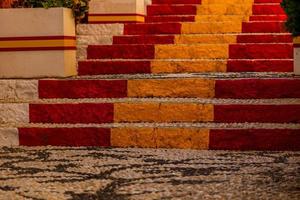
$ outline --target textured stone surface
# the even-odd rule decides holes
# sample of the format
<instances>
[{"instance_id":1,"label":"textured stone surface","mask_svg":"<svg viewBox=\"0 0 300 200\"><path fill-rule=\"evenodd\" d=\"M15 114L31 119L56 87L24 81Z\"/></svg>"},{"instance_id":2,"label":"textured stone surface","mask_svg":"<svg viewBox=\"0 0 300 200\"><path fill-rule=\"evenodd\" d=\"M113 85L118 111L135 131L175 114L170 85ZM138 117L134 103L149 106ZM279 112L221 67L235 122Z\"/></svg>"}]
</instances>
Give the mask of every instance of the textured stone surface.
<instances>
[{"instance_id":1,"label":"textured stone surface","mask_svg":"<svg viewBox=\"0 0 300 200\"><path fill-rule=\"evenodd\" d=\"M214 80L204 79L168 79L146 80L141 79L139 80L128 80L128 96L131 97L194 97L209 98L214 96L214 90L215 84Z\"/></svg>"},{"instance_id":2,"label":"textured stone surface","mask_svg":"<svg viewBox=\"0 0 300 200\"><path fill-rule=\"evenodd\" d=\"M1 176L0 183L0 199L89 199L94 200L98 199L117 200L125 199L132 200L177 199L190 199L194 200L205 199L261 199L284 200L298 200L300 196L299 164L300 156L299 152L238 152L216 151L174 150L132 149L71 148L6 148L0 149L0 172Z\"/></svg>"},{"instance_id":3,"label":"textured stone surface","mask_svg":"<svg viewBox=\"0 0 300 200\"><path fill-rule=\"evenodd\" d=\"M38 81L32 80L0 80L0 100L4 101L17 100L34 100L38 98Z\"/></svg>"},{"instance_id":4,"label":"textured stone surface","mask_svg":"<svg viewBox=\"0 0 300 200\"><path fill-rule=\"evenodd\" d=\"M29 122L29 108L28 104L6 103L0 103L0 124L11 123L25 123Z\"/></svg>"},{"instance_id":5,"label":"textured stone surface","mask_svg":"<svg viewBox=\"0 0 300 200\"><path fill-rule=\"evenodd\" d=\"M206 105L201 104L187 103L116 103L114 106L114 118L115 122L190 122L209 121L213 121L213 105L205 104Z\"/></svg>"},{"instance_id":6,"label":"textured stone surface","mask_svg":"<svg viewBox=\"0 0 300 200\"><path fill-rule=\"evenodd\" d=\"M240 33L242 29L242 23L238 21L233 21L235 22L217 22L211 23L213 22L201 23L183 23L182 26L182 33L185 34L203 34L201 33L207 34L212 33L210 34L217 33Z\"/></svg>"},{"instance_id":7,"label":"textured stone surface","mask_svg":"<svg viewBox=\"0 0 300 200\"><path fill-rule=\"evenodd\" d=\"M164 61L156 60L151 62L151 72L155 74L156 73L184 73L191 72L189 73L206 72L226 72L226 68L227 62L223 60L211 60L191 61Z\"/></svg>"},{"instance_id":8,"label":"textured stone surface","mask_svg":"<svg viewBox=\"0 0 300 200\"><path fill-rule=\"evenodd\" d=\"M155 48L155 58L158 59L216 59L221 58L225 59L228 58L228 45L226 44L199 44L197 45L156 45Z\"/></svg>"},{"instance_id":9,"label":"textured stone surface","mask_svg":"<svg viewBox=\"0 0 300 200\"><path fill-rule=\"evenodd\" d=\"M15 128L0 128L0 146L14 146L19 145L19 143L18 130Z\"/></svg>"},{"instance_id":10,"label":"textured stone surface","mask_svg":"<svg viewBox=\"0 0 300 200\"><path fill-rule=\"evenodd\" d=\"M186 34L188 35L179 35L175 37L175 43L180 44L190 44L205 43L209 44L210 42L211 44L218 43L236 43L236 35L228 34L206 34L194 35L190 35Z\"/></svg>"},{"instance_id":11,"label":"textured stone surface","mask_svg":"<svg viewBox=\"0 0 300 200\"><path fill-rule=\"evenodd\" d=\"M207 4L199 5L197 9L197 13L201 15L250 15L252 12L252 2L248 4L233 4L231 1L230 4Z\"/></svg>"},{"instance_id":12,"label":"textured stone surface","mask_svg":"<svg viewBox=\"0 0 300 200\"><path fill-rule=\"evenodd\" d=\"M95 45L100 44L107 45L112 44L112 35L81 35L77 36L77 45Z\"/></svg>"},{"instance_id":13,"label":"textured stone surface","mask_svg":"<svg viewBox=\"0 0 300 200\"><path fill-rule=\"evenodd\" d=\"M81 24L76 27L76 31L78 35L119 35L123 34L124 25L122 24Z\"/></svg>"},{"instance_id":14,"label":"textured stone surface","mask_svg":"<svg viewBox=\"0 0 300 200\"><path fill-rule=\"evenodd\" d=\"M193 149L208 149L209 137L209 130L203 129L189 129L175 128L171 129L157 128L116 128L112 129L111 136L111 145L114 147L129 147L152 148L170 148Z\"/></svg>"}]
</instances>

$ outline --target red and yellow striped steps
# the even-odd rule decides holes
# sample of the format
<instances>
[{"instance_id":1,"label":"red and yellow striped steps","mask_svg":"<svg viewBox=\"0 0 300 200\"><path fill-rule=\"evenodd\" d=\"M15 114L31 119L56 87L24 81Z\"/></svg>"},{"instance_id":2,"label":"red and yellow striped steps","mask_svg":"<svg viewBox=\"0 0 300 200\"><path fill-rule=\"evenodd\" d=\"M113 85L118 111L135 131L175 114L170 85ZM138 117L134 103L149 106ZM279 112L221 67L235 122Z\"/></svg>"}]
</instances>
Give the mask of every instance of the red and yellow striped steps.
<instances>
[{"instance_id":1,"label":"red and yellow striped steps","mask_svg":"<svg viewBox=\"0 0 300 200\"><path fill-rule=\"evenodd\" d=\"M190 128L137 128L133 127L115 128L95 128L91 127L89 128L19 128L19 141L20 145L31 146L44 146L48 145L61 146L92 146L115 147L129 147L152 148L178 148L210 150L295 150L300 150L300 129L254 129L250 130L244 129L226 129L222 130L218 129Z\"/></svg>"},{"instance_id":2,"label":"red and yellow striped steps","mask_svg":"<svg viewBox=\"0 0 300 200\"><path fill-rule=\"evenodd\" d=\"M226 123L300 123L300 104L280 105L240 104L225 105L221 104L207 104L184 102L175 103L169 102L135 102L97 103L63 103L41 104L29 104L29 122L32 123L79 124L119 123L164 123L203 122Z\"/></svg>"},{"instance_id":3,"label":"red and yellow striped steps","mask_svg":"<svg viewBox=\"0 0 300 200\"><path fill-rule=\"evenodd\" d=\"M73 99L84 98L123 98L127 97L131 98L148 97L169 97L208 98L253 99L264 99L287 98L300 98L300 79L296 78L272 78L228 79L200 78L157 78L155 79L141 79L119 80L40 80L38 85L39 91L39 98L45 99L50 98L69 98Z\"/></svg>"}]
</instances>

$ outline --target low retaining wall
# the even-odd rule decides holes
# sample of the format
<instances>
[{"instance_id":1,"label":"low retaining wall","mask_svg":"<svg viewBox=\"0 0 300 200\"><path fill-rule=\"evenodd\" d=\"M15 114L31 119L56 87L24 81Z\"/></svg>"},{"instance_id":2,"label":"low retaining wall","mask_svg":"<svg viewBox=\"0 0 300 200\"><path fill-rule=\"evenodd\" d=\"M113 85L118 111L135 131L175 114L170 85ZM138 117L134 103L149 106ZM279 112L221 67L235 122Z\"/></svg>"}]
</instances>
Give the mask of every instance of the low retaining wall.
<instances>
[{"instance_id":1,"label":"low retaining wall","mask_svg":"<svg viewBox=\"0 0 300 200\"><path fill-rule=\"evenodd\" d=\"M144 22L145 20L146 8L146 4L147 4L151 3L147 0L145 1L143 0L92 0L89 4L89 14L88 19L89 23L106 23L139 22Z\"/></svg>"},{"instance_id":2,"label":"low retaining wall","mask_svg":"<svg viewBox=\"0 0 300 200\"><path fill-rule=\"evenodd\" d=\"M75 24L72 12L70 9L62 8L53 8L49 9L39 8L29 8L21 9L0 9L0 22L1 26L0 37L0 78L22 78L45 77L63 77L76 75L76 47Z\"/></svg>"}]
</instances>

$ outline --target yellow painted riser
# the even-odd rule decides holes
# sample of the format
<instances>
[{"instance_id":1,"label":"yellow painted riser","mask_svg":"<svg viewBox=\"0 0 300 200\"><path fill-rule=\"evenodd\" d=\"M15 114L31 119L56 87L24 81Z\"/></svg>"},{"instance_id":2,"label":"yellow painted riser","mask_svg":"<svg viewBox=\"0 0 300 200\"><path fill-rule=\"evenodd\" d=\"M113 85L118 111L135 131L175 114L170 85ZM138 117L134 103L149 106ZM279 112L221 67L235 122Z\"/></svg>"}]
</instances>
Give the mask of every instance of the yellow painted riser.
<instances>
[{"instance_id":1,"label":"yellow painted riser","mask_svg":"<svg viewBox=\"0 0 300 200\"><path fill-rule=\"evenodd\" d=\"M157 123L172 122L209 122L213 121L214 117L213 105L206 104L186 103L187 104L181 103L154 103L145 102L141 103L116 103L114 106L114 122L153 122Z\"/></svg>"},{"instance_id":2,"label":"yellow painted riser","mask_svg":"<svg viewBox=\"0 0 300 200\"><path fill-rule=\"evenodd\" d=\"M215 81L208 79L159 79L151 80L147 79L143 80L142 78L138 80L128 80L128 96L131 97L187 97L212 98L214 97L214 93ZM173 86L176 85L176 88Z\"/></svg>"},{"instance_id":3,"label":"yellow painted riser","mask_svg":"<svg viewBox=\"0 0 300 200\"><path fill-rule=\"evenodd\" d=\"M247 16L251 15L252 11L252 4L205 4L201 5L200 4L197 8L197 15L249 15Z\"/></svg>"},{"instance_id":4,"label":"yellow painted riser","mask_svg":"<svg viewBox=\"0 0 300 200\"><path fill-rule=\"evenodd\" d=\"M195 21L198 22L229 22L229 21L233 22L237 22L248 21L249 20L249 16L247 15L199 15L195 16Z\"/></svg>"},{"instance_id":5,"label":"yellow painted riser","mask_svg":"<svg viewBox=\"0 0 300 200\"><path fill-rule=\"evenodd\" d=\"M226 72L227 66L227 61L225 60L203 60L199 61L152 61L151 64L151 72L155 74L160 73L184 73L191 72L189 73L206 72Z\"/></svg>"},{"instance_id":6,"label":"yellow painted riser","mask_svg":"<svg viewBox=\"0 0 300 200\"><path fill-rule=\"evenodd\" d=\"M220 22L208 23L210 22L204 23L182 23L182 26L181 33L185 34L189 34L210 33L240 33L242 30L242 22L240 21L236 22Z\"/></svg>"},{"instance_id":7,"label":"yellow painted riser","mask_svg":"<svg viewBox=\"0 0 300 200\"><path fill-rule=\"evenodd\" d=\"M200 1L203 2L200 4L204 5L202 4L251 4L255 1L253 0L204 0Z\"/></svg>"},{"instance_id":8,"label":"yellow painted riser","mask_svg":"<svg viewBox=\"0 0 300 200\"><path fill-rule=\"evenodd\" d=\"M175 36L175 44L229 44L236 43L237 39L236 40L237 36L236 34L209 34L189 35L185 34L183 35L179 35Z\"/></svg>"},{"instance_id":9,"label":"yellow painted riser","mask_svg":"<svg viewBox=\"0 0 300 200\"><path fill-rule=\"evenodd\" d=\"M228 52L229 46L228 44L202 44L198 45L156 45L155 48L155 58L158 59L198 59L196 58L203 59L215 59L220 58L224 59L228 58L229 54Z\"/></svg>"},{"instance_id":10,"label":"yellow painted riser","mask_svg":"<svg viewBox=\"0 0 300 200\"><path fill-rule=\"evenodd\" d=\"M194 129L174 128L170 128L166 129L162 128L113 128L111 131L111 146L116 147L129 147L152 148L170 148L193 149L208 149L209 145L209 129Z\"/></svg>"}]
</instances>

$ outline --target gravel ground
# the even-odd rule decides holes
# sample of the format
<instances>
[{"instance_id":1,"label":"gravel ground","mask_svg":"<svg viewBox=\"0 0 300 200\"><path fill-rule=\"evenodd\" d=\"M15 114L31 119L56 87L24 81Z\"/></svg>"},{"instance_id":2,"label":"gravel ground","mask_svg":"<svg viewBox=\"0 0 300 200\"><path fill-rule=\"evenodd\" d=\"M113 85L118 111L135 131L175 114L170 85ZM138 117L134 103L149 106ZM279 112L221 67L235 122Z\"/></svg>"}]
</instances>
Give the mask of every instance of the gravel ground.
<instances>
[{"instance_id":1,"label":"gravel ground","mask_svg":"<svg viewBox=\"0 0 300 200\"><path fill-rule=\"evenodd\" d=\"M111 200L134 199L140 200L157 199L260 199L284 200L300 199L300 152L237 152L215 151L172 150L156 149L114 149L92 148L56 148L52 147L38 148L11 148L5 147L0 149L0 199L33 199L37 200L46 199L70 199L77 200L81 199L88 200L98 199Z\"/></svg>"}]
</instances>

